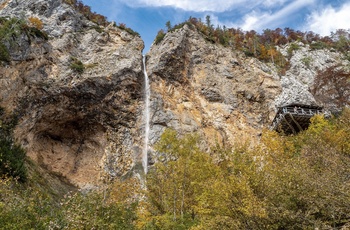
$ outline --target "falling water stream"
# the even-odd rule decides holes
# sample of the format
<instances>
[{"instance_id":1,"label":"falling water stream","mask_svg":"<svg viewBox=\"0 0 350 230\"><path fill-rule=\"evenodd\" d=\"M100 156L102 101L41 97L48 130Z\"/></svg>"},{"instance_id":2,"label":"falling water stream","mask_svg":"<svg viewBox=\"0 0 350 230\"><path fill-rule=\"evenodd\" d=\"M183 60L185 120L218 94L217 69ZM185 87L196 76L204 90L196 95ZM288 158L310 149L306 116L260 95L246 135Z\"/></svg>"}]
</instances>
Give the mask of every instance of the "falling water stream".
<instances>
[{"instance_id":1,"label":"falling water stream","mask_svg":"<svg viewBox=\"0 0 350 230\"><path fill-rule=\"evenodd\" d=\"M149 80L146 69L146 57L147 56L143 55L143 59L144 81L144 95L145 105L144 112L145 126L144 145L142 156L142 164L144 171L145 174L147 174L148 164L148 150L149 140L150 120L150 89Z\"/></svg>"}]
</instances>

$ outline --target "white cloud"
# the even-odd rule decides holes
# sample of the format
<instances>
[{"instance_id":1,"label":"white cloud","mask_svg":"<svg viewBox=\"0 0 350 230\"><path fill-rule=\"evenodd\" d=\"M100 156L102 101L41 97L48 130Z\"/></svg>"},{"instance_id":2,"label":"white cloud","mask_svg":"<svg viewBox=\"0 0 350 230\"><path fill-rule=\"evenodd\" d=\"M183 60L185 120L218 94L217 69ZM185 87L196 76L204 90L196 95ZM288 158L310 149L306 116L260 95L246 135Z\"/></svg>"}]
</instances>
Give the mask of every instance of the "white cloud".
<instances>
[{"instance_id":1,"label":"white cloud","mask_svg":"<svg viewBox=\"0 0 350 230\"><path fill-rule=\"evenodd\" d=\"M244 16L243 23L240 24L235 26L235 27L239 27L246 31L253 30L257 30L258 32L261 28L262 30L263 25L262 25L264 20L269 18L273 16L272 15L265 12L258 12L254 11Z\"/></svg>"},{"instance_id":2,"label":"white cloud","mask_svg":"<svg viewBox=\"0 0 350 230\"><path fill-rule=\"evenodd\" d=\"M297 0L282 8L276 12L265 12L267 11L258 12L254 11L244 16L243 23L235 27L240 27L244 30L255 30L259 31L263 29L277 27L289 19L288 16L296 12L300 9L306 6L311 5L316 1L314 0Z\"/></svg>"},{"instance_id":3,"label":"white cloud","mask_svg":"<svg viewBox=\"0 0 350 230\"><path fill-rule=\"evenodd\" d=\"M173 7L181 9L186 11L203 12L209 11L214 12L222 12L232 10L233 8L240 7L250 8L257 5L265 5L266 0L136 0L132 1L128 0L119 0L126 4L133 7L141 7L139 6L148 7ZM276 2L285 1L287 0L267 0L270 2Z\"/></svg>"},{"instance_id":4,"label":"white cloud","mask_svg":"<svg viewBox=\"0 0 350 230\"><path fill-rule=\"evenodd\" d=\"M345 4L341 6L338 10L335 9L330 6L327 7L320 12L314 12L309 16L305 30L312 31L324 36L330 35L331 32L336 30L337 29L349 29L350 27L350 3L345 3Z\"/></svg>"},{"instance_id":5,"label":"white cloud","mask_svg":"<svg viewBox=\"0 0 350 230\"><path fill-rule=\"evenodd\" d=\"M278 5L282 5L288 1L289 0L265 0L263 4L268 7L272 7Z\"/></svg>"}]
</instances>

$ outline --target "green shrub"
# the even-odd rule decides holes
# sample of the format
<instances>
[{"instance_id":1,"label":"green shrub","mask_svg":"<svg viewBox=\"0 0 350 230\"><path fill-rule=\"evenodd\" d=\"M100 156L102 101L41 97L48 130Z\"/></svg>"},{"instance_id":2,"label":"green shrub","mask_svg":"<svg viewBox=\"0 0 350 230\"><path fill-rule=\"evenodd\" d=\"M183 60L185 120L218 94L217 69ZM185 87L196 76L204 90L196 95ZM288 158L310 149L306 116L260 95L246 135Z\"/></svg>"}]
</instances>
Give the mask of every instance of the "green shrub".
<instances>
[{"instance_id":1,"label":"green shrub","mask_svg":"<svg viewBox=\"0 0 350 230\"><path fill-rule=\"evenodd\" d=\"M26 154L24 150L18 145L14 144L12 140L1 139L0 142L0 174L3 175L7 175L17 179L23 183L26 179L26 169L24 165L25 161Z\"/></svg>"},{"instance_id":2,"label":"green shrub","mask_svg":"<svg viewBox=\"0 0 350 230\"><path fill-rule=\"evenodd\" d=\"M287 52L290 57L293 53L293 51L301 49L300 48L300 46L296 43L291 43L287 51Z\"/></svg>"},{"instance_id":3,"label":"green shrub","mask_svg":"<svg viewBox=\"0 0 350 230\"><path fill-rule=\"evenodd\" d=\"M255 54L251 51L247 49L246 50L245 48L244 53L247 57L254 57Z\"/></svg>"},{"instance_id":4,"label":"green shrub","mask_svg":"<svg viewBox=\"0 0 350 230\"><path fill-rule=\"evenodd\" d=\"M9 52L9 49L12 49L18 46L16 39L19 38L21 34L26 35L30 43L32 37L36 37L41 38L48 40L48 36L45 32L40 30L40 25L32 26L28 26L24 20L17 18L0 17L0 62L9 62L11 59Z\"/></svg>"},{"instance_id":5,"label":"green shrub","mask_svg":"<svg viewBox=\"0 0 350 230\"><path fill-rule=\"evenodd\" d=\"M346 60L350 62L350 51L344 54L344 60Z\"/></svg>"},{"instance_id":6,"label":"green shrub","mask_svg":"<svg viewBox=\"0 0 350 230\"><path fill-rule=\"evenodd\" d=\"M312 61L312 58L308 56L301 59L301 60L304 65L309 68L310 68L310 65Z\"/></svg>"},{"instance_id":7,"label":"green shrub","mask_svg":"<svg viewBox=\"0 0 350 230\"><path fill-rule=\"evenodd\" d=\"M0 41L4 42L7 41L12 41L10 40L16 37L22 33L24 29L28 28L24 20L16 18L1 18L0 23Z\"/></svg>"},{"instance_id":8,"label":"green shrub","mask_svg":"<svg viewBox=\"0 0 350 230\"><path fill-rule=\"evenodd\" d=\"M12 18L1 17L0 20L0 62L9 62L11 59L9 52L9 48L14 45L15 44L13 40L15 38L21 33L22 27L24 22L20 19ZM8 47L4 44L8 44L10 47Z\"/></svg>"},{"instance_id":9,"label":"green shrub","mask_svg":"<svg viewBox=\"0 0 350 230\"><path fill-rule=\"evenodd\" d=\"M205 38L204 36L205 40L213 44L215 44L215 42L216 42L214 37L212 36L205 36Z\"/></svg>"},{"instance_id":10,"label":"green shrub","mask_svg":"<svg viewBox=\"0 0 350 230\"><path fill-rule=\"evenodd\" d=\"M134 36L140 37L140 34L137 32L128 27L123 23L119 23L119 26L117 26L118 28L124 30L130 34Z\"/></svg>"},{"instance_id":11,"label":"green shrub","mask_svg":"<svg viewBox=\"0 0 350 230\"><path fill-rule=\"evenodd\" d=\"M188 24L190 24L185 22L183 23L178 24L173 27L172 27L170 31L172 32L178 29L180 29L184 27L184 25Z\"/></svg>"},{"instance_id":12,"label":"green shrub","mask_svg":"<svg viewBox=\"0 0 350 230\"><path fill-rule=\"evenodd\" d=\"M81 61L74 57L71 57L71 59L70 68L75 72L81 74L84 72L85 68L84 64Z\"/></svg>"},{"instance_id":13,"label":"green shrub","mask_svg":"<svg viewBox=\"0 0 350 230\"><path fill-rule=\"evenodd\" d=\"M96 25L94 26L91 27L91 28L96 30L98 33L102 33L103 31L103 30L100 26Z\"/></svg>"},{"instance_id":14,"label":"green shrub","mask_svg":"<svg viewBox=\"0 0 350 230\"><path fill-rule=\"evenodd\" d=\"M77 193L67 196L67 198L62 201L62 213L65 218L65 225L67 229L113 229L128 230L135 229L132 221L136 220L136 210L137 204L135 203L128 205L122 204L115 202L110 202L110 200L106 200L105 197L108 193L100 191L95 191L87 194Z\"/></svg>"},{"instance_id":15,"label":"green shrub","mask_svg":"<svg viewBox=\"0 0 350 230\"><path fill-rule=\"evenodd\" d=\"M63 217L62 216L57 208L57 205L48 194L46 190L44 191L37 187L30 187L27 183L21 184L9 178L0 179L0 229L12 230L13 229L63 229L62 221Z\"/></svg>"},{"instance_id":16,"label":"green shrub","mask_svg":"<svg viewBox=\"0 0 350 230\"><path fill-rule=\"evenodd\" d=\"M20 184L9 178L2 178L0 182L0 229L10 230L15 229L103 229L128 230L135 229L134 224L136 217L136 213L137 203L126 204L126 201L121 202L117 202L109 197L112 195L109 190L95 191L91 191L86 194L79 193L69 193L61 200L55 200L58 198L50 196L50 191L32 183ZM113 188L118 190L120 188Z\"/></svg>"},{"instance_id":17,"label":"green shrub","mask_svg":"<svg viewBox=\"0 0 350 230\"><path fill-rule=\"evenodd\" d=\"M158 33L154 41L154 44L158 45L164 38L166 34L163 30L159 30L161 31L158 31Z\"/></svg>"},{"instance_id":18,"label":"green shrub","mask_svg":"<svg viewBox=\"0 0 350 230\"><path fill-rule=\"evenodd\" d=\"M327 44L321 41L316 41L318 42L313 42L310 44L310 48L313 50L317 50L327 48Z\"/></svg>"},{"instance_id":19,"label":"green shrub","mask_svg":"<svg viewBox=\"0 0 350 230\"><path fill-rule=\"evenodd\" d=\"M25 150L18 145L13 142L12 134L13 130L17 123L17 118L13 117L6 119L2 119L3 115L3 109L0 108L0 177L9 176L17 179L22 182L26 181L27 173L26 169L24 165L26 156Z\"/></svg>"},{"instance_id":20,"label":"green shrub","mask_svg":"<svg viewBox=\"0 0 350 230\"><path fill-rule=\"evenodd\" d=\"M40 30L34 27L32 27L28 28L29 31L29 35L34 36L32 37L43 38L44 40L48 40L48 36L46 32Z\"/></svg>"},{"instance_id":21,"label":"green shrub","mask_svg":"<svg viewBox=\"0 0 350 230\"><path fill-rule=\"evenodd\" d=\"M7 48L4 44L0 43L0 63L3 62L8 62L10 61L10 57L9 52Z\"/></svg>"},{"instance_id":22,"label":"green shrub","mask_svg":"<svg viewBox=\"0 0 350 230\"><path fill-rule=\"evenodd\" d=\"M348 35L344 35L342 34L338 36L338 38L333 46L335 49L341 52L345 53L349 51L350 51L350 47L349 49L350 44L349 33Z\"/></svg>"}]
</instances>

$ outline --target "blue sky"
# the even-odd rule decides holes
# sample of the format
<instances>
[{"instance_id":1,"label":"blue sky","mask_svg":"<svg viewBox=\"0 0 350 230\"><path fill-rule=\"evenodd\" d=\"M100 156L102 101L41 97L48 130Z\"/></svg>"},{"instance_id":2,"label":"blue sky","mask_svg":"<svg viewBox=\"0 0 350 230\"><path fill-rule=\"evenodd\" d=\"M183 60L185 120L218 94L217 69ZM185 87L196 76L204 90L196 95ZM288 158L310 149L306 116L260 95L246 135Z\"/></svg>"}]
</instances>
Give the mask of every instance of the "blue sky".
<instances>
[{"instance_id":1,"label":"blue sky","mask_svg":"<svg viewBox=\"0 0 350 230\"><path fill-rule=\"evenodd\" d=\"M229 28L240 28L244 30L254 30L261 32L265 29L285 28L288 27L296 30L307 31L312 31L324 36L329 35L331 31L338 29L350 29L350 0L83 0L83 3L90 6L92 10L107 17L109 21L114 21L118 24L123 23L139 33L145 42L145 48L144 53L148 51L157 33L161 29L165 29L165 24L168 20L173 25L183 22L191 17L201 18L204 23L206 15L210 15L211 21L214 26L220 25L224 25Z\"/></svg>"}]
</instances>

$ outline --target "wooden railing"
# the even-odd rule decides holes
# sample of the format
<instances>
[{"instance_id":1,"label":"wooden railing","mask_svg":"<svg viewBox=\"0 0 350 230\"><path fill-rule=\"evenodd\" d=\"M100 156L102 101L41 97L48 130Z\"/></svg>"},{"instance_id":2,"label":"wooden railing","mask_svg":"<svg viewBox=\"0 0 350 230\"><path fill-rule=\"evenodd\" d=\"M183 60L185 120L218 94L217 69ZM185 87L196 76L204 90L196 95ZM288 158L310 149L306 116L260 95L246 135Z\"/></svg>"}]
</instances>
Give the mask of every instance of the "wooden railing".
<instances>
[{"instance_id":1,"label":"wooden railing","mask_svg":"<svg viewBox=\"0 0 350 230\"><path fill-rule=\"evenodd\" d=\"M285 115L288 114L289 114L296 117L311 117L317 114L323 114L323 113L322 109L316 109L297 107L283 107L282 109L277 112L280 114L277 114L271 126L272 129L277 129L277 127L284 118L285 120Z\"/></svg>"},{"instance_id":2,"label":"wooden railing","mask_svg":"<svg viewBox=\"0 0 350 230\"><path fill-rule=\"evenodd\" d=\"M282 109L282 113L284 114L288 113L298 115L307 115L312 116L317 114L321 114L323 113L321 109L313 109L297 107L283 107Z\"/></svg>"}]
</instances>

